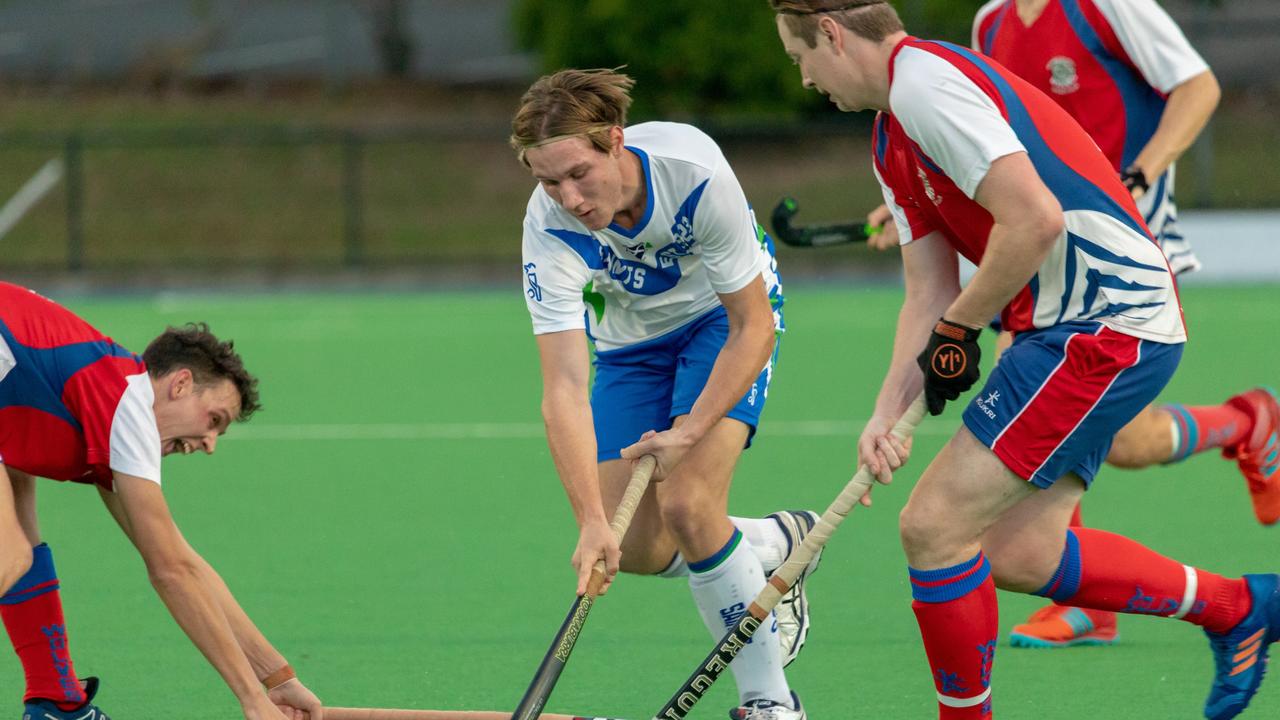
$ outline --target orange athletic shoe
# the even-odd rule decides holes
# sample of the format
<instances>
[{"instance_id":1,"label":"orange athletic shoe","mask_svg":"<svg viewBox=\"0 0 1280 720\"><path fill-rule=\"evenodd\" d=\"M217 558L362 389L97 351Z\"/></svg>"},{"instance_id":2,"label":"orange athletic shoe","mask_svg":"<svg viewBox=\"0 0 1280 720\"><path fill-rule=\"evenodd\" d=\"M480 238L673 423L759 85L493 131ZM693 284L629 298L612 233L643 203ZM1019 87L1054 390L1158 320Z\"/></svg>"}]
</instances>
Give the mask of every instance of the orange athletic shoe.
<instances>
[{"instance_id":1,"label":"orange athletic shoe","mask_svg":"<svg viewBox=\"0 0 1280 720\"><path fill-rule=\"evenodd\" d=\"M1274 391L1268 388L1256 388L1228 399L1227 404L1248 415L1253 422L1252 432L1240 445L1222 449L1224 457L1236 459L1241 472L1246 480L1257 519L1262 525L1272 525L1280 520L1280 433L1280 404Z\"/></svg>"},{"instance_id":2,"label":"orange athletic shoe","mask_svg":"<svg viewBox=\"0 0 1280 720\"><path fill-rule=\"evenodd\" d=\"M1111 645L1119 640L1115 612L1091 610L1049 604L1033 613L1026 623L1015 626L1010 634L1010 644L1014 647L1039 648L1057 648L1081 645Z\"/></svg>"}]
</instances>

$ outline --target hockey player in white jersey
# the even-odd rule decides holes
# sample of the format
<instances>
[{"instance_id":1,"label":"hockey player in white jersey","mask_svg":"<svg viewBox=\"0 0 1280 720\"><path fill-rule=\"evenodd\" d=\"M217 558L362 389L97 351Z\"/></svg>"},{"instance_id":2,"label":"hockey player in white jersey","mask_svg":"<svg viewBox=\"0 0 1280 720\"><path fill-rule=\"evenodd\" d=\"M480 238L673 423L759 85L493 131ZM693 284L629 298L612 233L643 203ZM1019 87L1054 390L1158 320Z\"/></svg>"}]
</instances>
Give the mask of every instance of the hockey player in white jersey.
<instances>
[{"instance_id":1,"label":"hockey player in white jersey","mask_svg":"<svg viewBox=\"0 0 1280 720\"><path fill-rule=\"evenodd\" d=\"M633 80L612 70L565 70L539 79L525 94L513 122L512 146L537 180L522 226L524 291L541 359L544 417L550 450L580 529L573 559L582 593L594 562L604 559L609 582L617 571L687 578L702 620L717 640L738 619L771 573L817 520L812 512L783 511L758 520L728 517L728 489L739 454L749 446L766 399L782 325L782 293L770 239L757 224L743 192L719 147L705 133L687 124L652 122L625 127ZM782 671L804 642L809 621L802 583L780 606L776 623L764 627L732 665L741 700L730 716L743 719L800 720L806 716ZM655 454L659 468L620 548L607 522L627 483L632 459ZM589 340L595 345L595 379L591 382Z\"/></svg>"}]
</instances>

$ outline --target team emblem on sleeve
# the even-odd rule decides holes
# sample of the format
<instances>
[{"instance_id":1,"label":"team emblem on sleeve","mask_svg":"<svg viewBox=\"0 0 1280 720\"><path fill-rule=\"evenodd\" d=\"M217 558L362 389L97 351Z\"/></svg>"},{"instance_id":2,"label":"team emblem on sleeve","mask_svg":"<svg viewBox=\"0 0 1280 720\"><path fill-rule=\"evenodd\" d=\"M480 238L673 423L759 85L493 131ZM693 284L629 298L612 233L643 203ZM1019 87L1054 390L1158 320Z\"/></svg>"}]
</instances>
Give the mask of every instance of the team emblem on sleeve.
<instances>
[{"instance_id":1,"label":"team emblem on sleeve","mask_svg":"<svg viewBox=\"0 0 1280 720\"><path fill-rule=\"evenodd\" d=\"M536 263L529 263L524 265L524 269L528 286L526 292L529 298L537 302L542 302L542 291L537 279L536 268Z\"/></svg>"}]
</instances>

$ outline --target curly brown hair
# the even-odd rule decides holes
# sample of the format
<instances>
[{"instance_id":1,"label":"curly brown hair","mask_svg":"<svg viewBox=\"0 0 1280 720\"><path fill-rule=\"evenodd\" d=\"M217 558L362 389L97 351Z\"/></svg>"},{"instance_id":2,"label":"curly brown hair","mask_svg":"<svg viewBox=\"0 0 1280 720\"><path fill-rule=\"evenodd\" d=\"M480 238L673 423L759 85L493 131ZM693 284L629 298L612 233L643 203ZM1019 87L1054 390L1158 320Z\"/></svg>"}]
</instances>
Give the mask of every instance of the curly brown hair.
<instances>
[{"instance_id":1,"label":"curly brown hair","mask_svg":"<svg viewBox=\"0 0 1280 720\"><path fill-rule=\"evenodd\" d=\"M207 386L223 379L231 380L240 395L241 406L237 421L246 421L261 408L257 388L258 380L245 369L242 359L235 351L233 341L220 341L210 330L206 323L188 323L181 328L170 326L147 346L143 354L143 359L151 376L157 379L183 367L190 370L197 385Z\"/></svg>"}]
</instances>

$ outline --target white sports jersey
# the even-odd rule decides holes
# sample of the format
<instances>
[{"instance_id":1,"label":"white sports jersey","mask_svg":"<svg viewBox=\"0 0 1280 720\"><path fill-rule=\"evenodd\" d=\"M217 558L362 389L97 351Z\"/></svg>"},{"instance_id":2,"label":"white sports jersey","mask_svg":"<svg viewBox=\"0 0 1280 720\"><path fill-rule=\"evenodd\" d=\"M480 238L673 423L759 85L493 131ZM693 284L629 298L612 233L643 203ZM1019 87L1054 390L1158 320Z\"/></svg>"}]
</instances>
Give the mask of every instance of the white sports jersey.
<instances>
[{"instance_id":1,"label":"white sports jersey","mask_svg":"<svg viewBox=\"0 0 1280 720\"><path fill-rule=\"evenodd\" d=\"M760 274L776 308L782 300L775 260L731 168L713 140L692 125L652 121L625 129L626 147L640 158L646 184L646 208L642 219L631 230L615 225L591 232L573 214L564 210L539 186L530 198L523 226L523 264L525 297L536 335L584 328L602 352L653 339L684 325L721 304L716 294L737 292Z\"/></svg>"}]
</instances>

